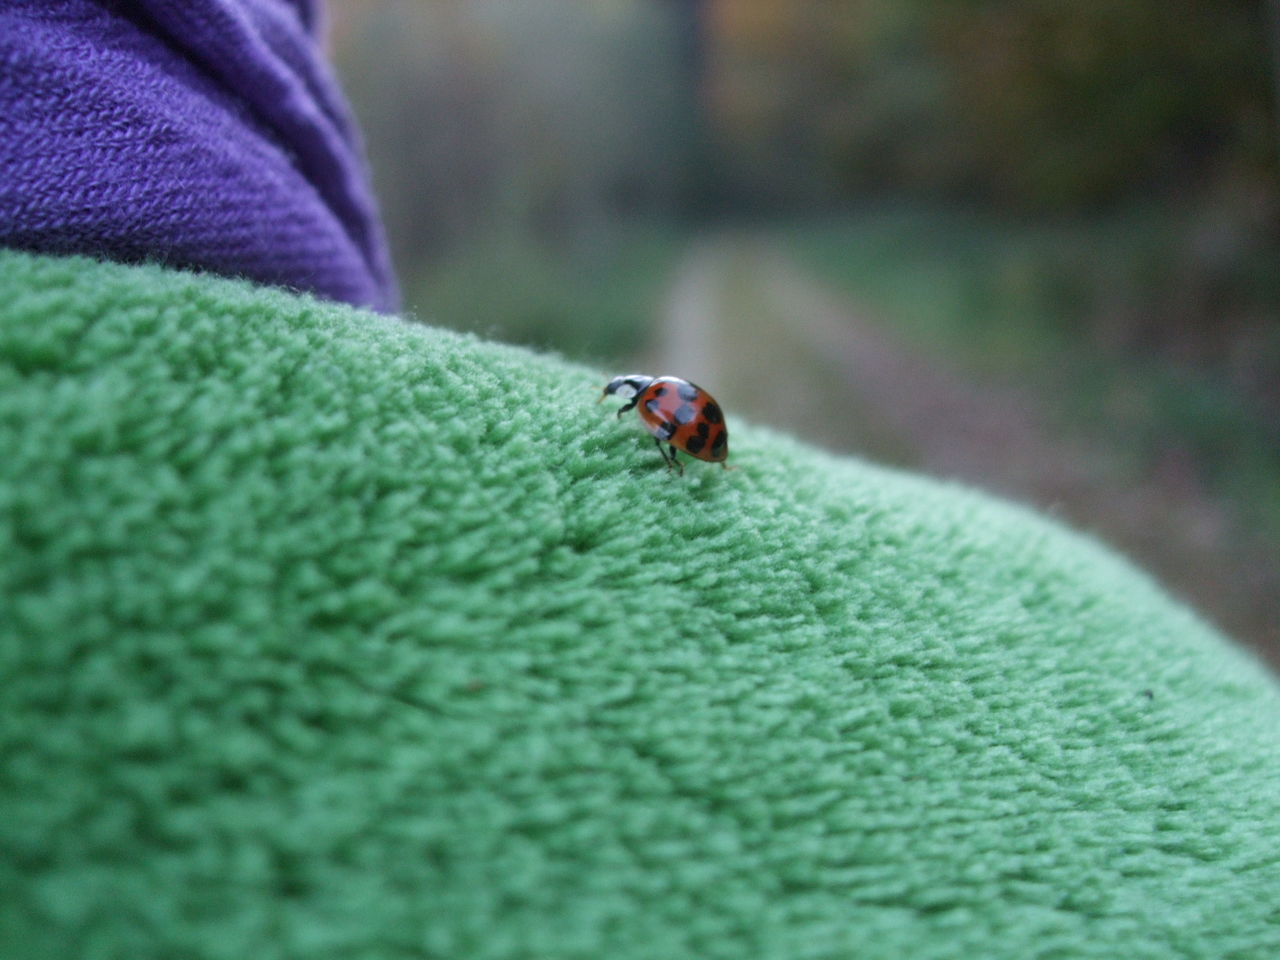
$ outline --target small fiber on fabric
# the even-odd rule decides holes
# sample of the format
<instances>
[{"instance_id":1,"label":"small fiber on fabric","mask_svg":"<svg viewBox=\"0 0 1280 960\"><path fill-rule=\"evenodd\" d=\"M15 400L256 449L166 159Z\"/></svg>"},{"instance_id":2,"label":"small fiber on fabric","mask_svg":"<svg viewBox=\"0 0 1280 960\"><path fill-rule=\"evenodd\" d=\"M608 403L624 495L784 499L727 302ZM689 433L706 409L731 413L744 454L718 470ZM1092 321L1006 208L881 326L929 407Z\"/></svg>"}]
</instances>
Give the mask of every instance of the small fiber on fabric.
<instances>
[{"instance_id":1,"label":"small fiber on fabric","mask_svg":"<svg viewBox=\"0 0 1280 960\"><path fill-rule=\"evenodd\" d=\"M366 180L357 136L317 47L315 12L306 0L42 0L0 0L0 246L52 253L83 253L123 261L152 261L252 279L363 306L387 309L396 301L388 254Z\"/></svg>"},{"instance_id":2,"label":"small fiber on fabric","mask_svg":"<svg viewBox=\"0 0 1280 960\"><path fill-rule=\"evenodd\" d=\"M1110 551L1024 509L962 489L827 455L730 417L737 471L691 462L683 478L668 473L641 427L594 403L605 377L562 361L270 289L169 270L0 254L0 956L24 958L786 958L1276 958L1280 947L1280 693L1264 670Z\"/></svg>"}]
</instances>

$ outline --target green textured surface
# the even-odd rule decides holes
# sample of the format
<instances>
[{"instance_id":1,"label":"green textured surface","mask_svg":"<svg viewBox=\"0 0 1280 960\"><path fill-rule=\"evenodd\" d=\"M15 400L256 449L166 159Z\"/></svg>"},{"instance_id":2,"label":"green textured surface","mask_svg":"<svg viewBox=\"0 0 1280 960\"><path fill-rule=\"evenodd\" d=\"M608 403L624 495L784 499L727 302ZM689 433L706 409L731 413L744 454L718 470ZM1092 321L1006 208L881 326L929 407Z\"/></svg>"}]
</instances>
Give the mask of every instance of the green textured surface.
<instances>
[{"instance_id":1,"label":"green textured surface","mask_svg":"<svg viewBox=\"0 0 1280 960\"><path fill-rule=\"evenodd\" d=\"M601 375L529 353L238 284L158 271L3 255L0 267L0 949L4 957L384 958L1273 957L1280 955L1280 700L1266 673L1107 551L1015 506L807 449L761 430L734 423L732 473L702 463L671 477L638 425L594 404Z\"/></svg>"}]
</instances>

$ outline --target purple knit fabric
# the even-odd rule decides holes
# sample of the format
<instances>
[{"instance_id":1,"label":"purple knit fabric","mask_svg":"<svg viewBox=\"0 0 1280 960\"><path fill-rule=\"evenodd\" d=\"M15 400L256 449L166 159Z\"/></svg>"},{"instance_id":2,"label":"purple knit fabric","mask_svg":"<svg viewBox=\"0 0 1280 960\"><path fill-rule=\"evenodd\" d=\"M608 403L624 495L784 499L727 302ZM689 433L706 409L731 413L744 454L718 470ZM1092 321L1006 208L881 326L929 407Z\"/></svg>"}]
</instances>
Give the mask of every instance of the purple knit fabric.
<instances>
[{"instance_id":1,"label":"purple knit fabric","mask_svg":"<svg viewBox=\"0 0 1280 960\"><path fill-rule=\"evenodd\" d=\"M369 190L356 132L317 48L315 8L308 0L0 0L0 245L51 253L80 253L124 261L153 261L253 279L377 309L393 307L395 295L386 247Z\"/></svg>"}]
</instances>

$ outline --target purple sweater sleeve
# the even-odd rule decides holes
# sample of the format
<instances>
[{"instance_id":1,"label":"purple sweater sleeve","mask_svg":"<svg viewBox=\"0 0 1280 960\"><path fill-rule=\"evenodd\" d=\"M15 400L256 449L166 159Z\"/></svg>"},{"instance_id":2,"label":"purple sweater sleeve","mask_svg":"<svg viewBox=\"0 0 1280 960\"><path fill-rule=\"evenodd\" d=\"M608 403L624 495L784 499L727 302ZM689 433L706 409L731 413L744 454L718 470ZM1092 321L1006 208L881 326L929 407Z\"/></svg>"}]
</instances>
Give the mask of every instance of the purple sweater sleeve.
<instances>
[{"instance_id":1,"label":"purple sweater sleeve","mask_svg":"<svg viewBox=\"0 0 1280 960\"><path fill-rule=\"evenodd\" d=\"M147 260L253 279L377 309L394 307L394 283L356 132L317 46L315 5L308 0L0 0L0 245L41 252L82 253L123 261Z\"/></svg>"}]
</instances>

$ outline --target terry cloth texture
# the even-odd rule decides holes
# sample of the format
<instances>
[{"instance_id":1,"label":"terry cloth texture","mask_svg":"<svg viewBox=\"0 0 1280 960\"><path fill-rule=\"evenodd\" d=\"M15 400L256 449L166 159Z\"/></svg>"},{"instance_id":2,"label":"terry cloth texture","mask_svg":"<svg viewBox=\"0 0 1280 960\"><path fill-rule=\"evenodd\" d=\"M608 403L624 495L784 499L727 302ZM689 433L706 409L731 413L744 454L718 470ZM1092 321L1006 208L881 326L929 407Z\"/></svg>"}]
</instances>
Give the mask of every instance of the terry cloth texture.
<instances>
[{"instance_id":1,"label":"terry cloth texture","mask_svg":"<svg viewBox=\"0 0 1280 960\"><path fill-rule=\"evenodd\" d=\"M124 261L148 260L232 275L306 291L354 304L387 309L395 300L389 260L367 184L356 134L316 45L316 15L309 0L0 0L0 245L42 252L83 253Z\"/></svg>"},{"instance_id":2,"label":"terry cloth texture","mask_svg":"<svg viewBox=\"0 0 1280 960\"><path fill-rule=\"evenodd\" d=\"M246 284L161 270L7 254L0 269L0 956L20 958L833 958L1266 958L1280 957L1280 698L1269 675L1109 551L1027 511L968 491L833 457L734 421L734 472L692 462L683 478L668 473L640 425L594 403L606 377L554 359Z\"/></svg>"}]
</instances>

